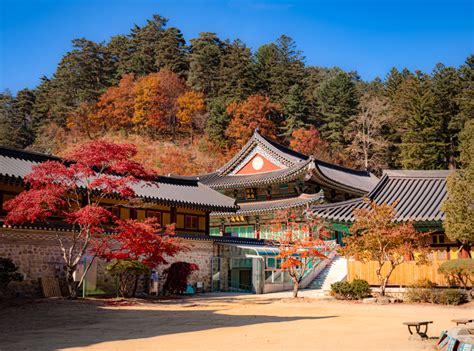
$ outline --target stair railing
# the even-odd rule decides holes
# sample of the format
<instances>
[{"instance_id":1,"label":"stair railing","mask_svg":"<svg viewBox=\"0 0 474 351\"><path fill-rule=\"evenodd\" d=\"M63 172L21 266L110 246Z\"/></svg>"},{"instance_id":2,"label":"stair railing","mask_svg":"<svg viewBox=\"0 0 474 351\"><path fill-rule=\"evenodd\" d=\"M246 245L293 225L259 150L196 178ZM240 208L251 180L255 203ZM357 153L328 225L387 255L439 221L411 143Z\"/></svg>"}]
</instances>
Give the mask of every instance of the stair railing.
<instances>
[{"instance_id":1,"label":"stair railing","mask_svg":"<svg viewBox=\"0 0 474 351\"><path fill-rule=\"evenodd\" d=\"M305 276L302 280L300 284L300 289L304 289L308 287L312 282L326 267L334 258L336 254L333 250L328 254L327 259L322 260L314 267L312 271Z\"/></svg>"}]
</instances>

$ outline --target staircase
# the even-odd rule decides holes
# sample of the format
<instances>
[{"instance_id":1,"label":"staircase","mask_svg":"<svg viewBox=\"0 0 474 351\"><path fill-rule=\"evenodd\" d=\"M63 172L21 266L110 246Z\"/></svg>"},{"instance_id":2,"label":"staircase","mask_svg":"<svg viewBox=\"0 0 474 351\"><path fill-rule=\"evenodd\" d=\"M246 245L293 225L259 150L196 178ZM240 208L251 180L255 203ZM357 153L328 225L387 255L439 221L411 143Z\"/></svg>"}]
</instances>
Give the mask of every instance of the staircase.
<instances>
[{"instance_id":1,"label":"staircase","mask_svg":"<svg viewBox=\"0 0 474 351\"><path fill-rule=\"evenodd\" d=\"M343 258L344 257L335 256L333 260L325 267L307 287L306 289L312 289L319 290L323 292L330 291L331 289L331 284L338 281L345 280L347 276L347 259Z\"/></svg>"}]
</instances>

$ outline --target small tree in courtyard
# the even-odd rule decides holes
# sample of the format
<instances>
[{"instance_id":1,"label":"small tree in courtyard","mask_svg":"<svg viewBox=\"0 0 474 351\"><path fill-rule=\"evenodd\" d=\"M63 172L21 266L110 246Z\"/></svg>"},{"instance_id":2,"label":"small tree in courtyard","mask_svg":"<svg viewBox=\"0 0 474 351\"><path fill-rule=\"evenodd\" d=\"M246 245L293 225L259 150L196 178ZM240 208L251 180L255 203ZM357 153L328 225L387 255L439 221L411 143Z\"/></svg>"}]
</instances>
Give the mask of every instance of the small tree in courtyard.
<instances>
[{"instance_id":1,"label":"small tree in courtyard","mask_svg":"<svg viewBox=\"0 0 474 351\"><path fill-rule=\"evenodd\" d=\"M192 272L199 269L198 265L196 264L185 262L174 262L163 272L166 276L166 280L163 289L165 293L180 294L184 293L186 290L188 279Z\"/></svg>"},{"instance_id":2,"label":"small tree in courtyard","mask_svg":"<svg viewBox=\"0 0 474 351\"><path fill-rule=\"evenodd\" d=\"M83 281L85 274L76 282L73 275L82 257L87 251L92 241L99 239L104 232L104 227L110 223L118 225L118 232L124 223L118 221L107 208L99 206L105 196L119 196L124 199L130 199L136 195L131 185L138 183L140 179L151 179L152 175L142 165L132 160L138 151L133 145L123 144L115 144L100 140L96 140L84 144L68 153L64 161L58 160L47 161L33 167L32 172L23 179L28 188L13 199L5 203L4 207L8 212L6 219L7 225L29 222L49 222L52 216L62 217L70 225L71 235L56 233L65 266L66 281L68 286L70 297L75 298L77 294L77 288Z\"/></svg>"},{"instance_id":3,"label":"small tree in courtyard","mask_svg":"<svg viewBox=\"0 0 474 351\"><path fill-rule=\"evenodd\" d=\"M10 282L15 281L23 281L23 275L18 272L18 268L10 258L6 258L0 257L0 291L5 290L8 286Z\"/></svg>"},{"instance_id":4,"label":"small tree in courtyard","mask_svg":"<svg viewBox=\"0 0 474 351\"><path fill-rule=\"evenodd\" d=\"M122 286L127 286L127 281L134 277L134 283L132 297L136 293L139 277L145 272L139 267L144 266L151 270L159 265L168 263L165 257L174 257L178 252L189 249L182 244L182 240L175 236L175 228L174 224L163 227L153 218L148 218L141 222L134 220L118 220L115 233L109 236L109 240L100 242L99 246L95 248L95 252L101 257L107 260L119 260L116 262L123 262L110 266L114 268L111 272L120 273L119 277L123 278Z\"/></svg>"},{"instance_id":5,"label":"small tree in courtyard","mask_svg":"<svg viewBox=\"0 0 474 351\"><path fill-rule=\"evenodd\" d=\"M316 264L318 260L326 258L323 253L325 246L323 239L327 238L328 232L325 228L325 224L308 210L298 219L298 215L293 212L281 212L276 214L272 227L272 231L280 234L279 238L275 242L280 252L276 257L282 260L281 267L282 271L288 272L293 284L293 298L298 297L299 286L303 278L305 271Z\"/></svg>"},{"instance_id":6,"label":"small tree in courtyard","mask_svg":"<svg viewBox=\"0 0 474 351\"><path fill-rule=\"evenodd\" d=\"M140 262L131 260L116 260L109 264L106 268L107 271L118 279L118 292L121 297L125 297L134 296L136 292L137 286L137 281L140 276L144 274L148 274L150 270L147 266Z\"/></svg>"},{"instance_id":7,"label":"small tree in courtyard","mask_svg":"<svg viewBox=\"0 0 474 351\"><path fill-rule=\"evenodd\" d=\"M366 203L370 206L367 208L354 210L355 221L351 228L351 236L345 238L346 246L341 248L342 253L347 256L362 261L376 261L378 265L376 272L379 282L382 295L385 295L386 286L391 275L395 268L404 262L415 259L419 262L423 262L426 258L428 248L425 238L430 233L422 233L417 231L411 223L400 223L395 221L396 215L395 204L392 205L384 204L379 205L372 201L366 199Z\"/></svg>"}]
</instances>

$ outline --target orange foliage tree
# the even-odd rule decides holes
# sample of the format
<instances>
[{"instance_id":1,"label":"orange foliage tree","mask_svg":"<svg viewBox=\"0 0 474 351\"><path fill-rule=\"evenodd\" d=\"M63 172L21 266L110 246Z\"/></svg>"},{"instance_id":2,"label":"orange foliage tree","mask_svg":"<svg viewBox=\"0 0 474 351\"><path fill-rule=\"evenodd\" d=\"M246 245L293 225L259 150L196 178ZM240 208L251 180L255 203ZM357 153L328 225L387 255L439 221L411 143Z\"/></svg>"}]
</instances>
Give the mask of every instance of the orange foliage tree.
<instances>
[{"instance_id":1,"label":"orange foliage tree","mask_svg":"<svg viewBox=\"0 0 474 351\"><path fill-rule=\"evenodd\" d=\"M96 105L96 112L90 115L90 117L93 123L101 127L102 130L117 130L122 128L126 130L131 129L132 125L132 120L134 115L135 95L135 80L133 74L128 74L123 76L118 85L110 88L100 96Z\"/></svg>"},{"instance_id":2,"label":"orange foliage tree","mask_svg":"<svg viewBox=\"0 0 474 351\"><path fill-rule=\"evenodd\" d=\"M205 98L203 93L194 91L188 91L180 95L177 100L178 106L178 110L176 116L180 125L185 129L190 130L192 136L194 121L197 116L204 113L206 108L205 102Z\"/></svg>"},{"instance_id":3,"label":"orange foliage tree","mask_svg":"<svg viewBox=\"0 0 474 351\"><path fill-rule=\"evenodd\" d=\"M322 139L320 133L313 125L308 128L301 128L294 130L291 136L290 144L290 148L291 148L306 155L312 155L320 159L324 158L329 153L328 148L328 143Z\"/></svg>"},{"instance_id":4,"label":"orange foliage tree","mask_svg":"<svg viewBox=\"0 0 474 351\"><path fill-rule=\"evenodd\" d=\"M386 287L389 279L395 268L404 262L414 259L419 263L425 262L428 251L428 246L425 238L430 234L418 232L411 223L401 223L396 221L396 212L395 207L396 203L391 205L384 203L380 205L368 199L364 200L368 204L368 208L358 209L354 210L355 221L351 228L351 236L345 238L346 246L341 248L341 252L345 255L364 262L371 261L375 261L379 264L376 273L380 283L381 294L385 295ZM387 264L387 269L383 269Z\"/></svg>"},{"instance_id":5,"label":"orange foliage tree","mask_svg":"<svg viewBox=\"0 0 474 351\"><path fill-rule=\"evenodd\" d=\"M94 118L96 111L96 105L93 103L83 102L68 116L67 121L67 128L70 136L72 136L76 140L78 136L85 135L91 139L97 131L98 127Z\"/></svg>"},{"instance_id":6,"label":"orange foliage tree","mask_svg":"<svg viewBox=\"0 0 474 351\"><path fill-rule=\"evenodd\" d=\"M264 135L276 139L277 135L277 124L282 115L280 105L276 103L271 102L268 97L259 95L250 95L245 101L239 102L231 102L227 107L227 114L232 118L225 132L226 136L233 140L237 146L243 146L252 135L253 131L258 127Z\"/></svg>"},{"instance_id":7,"label":"orange foliage tree","mask_svg":"<svg viewBox=\"0 0 474 351\"><path fill-rule=\"evenodd\" d=\"M338 150L333 148L330 148L328 143L322 139L319 131L313 126L308 127L310 128L300 128L293 131L290 142L290 148L291 148L306 155L312 155L317 159L350 167L354 166L347 156Z\"/></svg>"},{"instance_id":8,"label":"orange foliage tree","mask_svg":"<svg viewBox=\"0 0 474 351\"><path fill-rule=\"evenodd\" d=\"M134 90L135 95L133 122L138 125L146 124L148 126L153 127L159 131L171 131L174 139L176 124L176 114L178 110L178 104L177 99L186 89L185 82L176 74L166 70L163 70L159 72L150 74L141 78L136 82Z\"/></svg>"},{"instance_id":9,"label":"orange foliage tree","mask_svg":"<svg viewBox=\"0 0 474 351\"><path fill-rule=\"evenodd\" d=\"M307 211L299 215L291 211L283 211L276 214L272 226L272 231L280 233L279 237L276 244L280 252L276 257L282 259L281 269L289 274L293 283L293 297L298 297L299 286L307 269L314 267L319 260L327 258L323 253L327 248L323 239L327 238L329 233L326 223L316 216L314 216L308 208Z\"/></svg>"}]
</instances>

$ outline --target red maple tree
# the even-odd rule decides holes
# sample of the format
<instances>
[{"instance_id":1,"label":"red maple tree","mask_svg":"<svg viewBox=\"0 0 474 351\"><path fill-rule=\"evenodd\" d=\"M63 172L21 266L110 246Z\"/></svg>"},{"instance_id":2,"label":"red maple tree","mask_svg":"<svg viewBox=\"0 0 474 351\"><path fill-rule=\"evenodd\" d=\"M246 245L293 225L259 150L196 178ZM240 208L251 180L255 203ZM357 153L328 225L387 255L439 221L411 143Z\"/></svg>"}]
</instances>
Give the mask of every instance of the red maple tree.
<instances>
[{"instance_id":1,"label":"red maple tree","mask_svg":"<svg viewBox=\"0 0 474 351\"><path fill-rule=\"evenodd\" d=\"M125 200L136 196L132 186L143 180L149 180L155 175L133 160L137 152L136 148L129 144L115 144L100 140L95 140L84 144L69 152L64 160L52 160L33 166L32 172L23 178L28 189L3 205L8 212L5 223L9 225L27 222L43 222L54 224L50 217L55 216L62 218L69 226L71 235L62 235L56 231L57 238L65 265L65 274L70 296L74 298L77 294L77 287L82 283L84 276L76 283L73 275L81 258L87 251L92 241L106 238L103 234L106 228L111 222L118 225L117 231L131 230L132 223L123 223L117 220L109 210L100 205L104 198L108 196L118 196Z\"/></svg>"},{"instance_id":2,"label":"red maple tree","mask_svg":"<svg viewBox=\"0 0 474 351\"><path fill-rule=\"evenodd\" d=\"M175 236L175 226L174 224L163 227L153 218L148 218L143 221L129 220L116 220L117 225L113 234L108 237L111 239L104 242L99 242L100 246L95 249L98 255L108 260L127 260L138 261L150 268L154 268L159 265L168 263L165 257L172 257L179 252L188 249L182 243L181 239Z\"/></svg>"}]
</instances>

